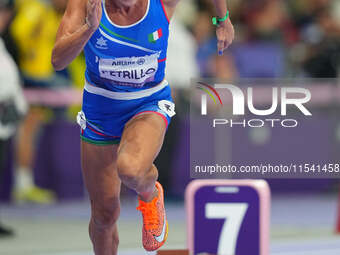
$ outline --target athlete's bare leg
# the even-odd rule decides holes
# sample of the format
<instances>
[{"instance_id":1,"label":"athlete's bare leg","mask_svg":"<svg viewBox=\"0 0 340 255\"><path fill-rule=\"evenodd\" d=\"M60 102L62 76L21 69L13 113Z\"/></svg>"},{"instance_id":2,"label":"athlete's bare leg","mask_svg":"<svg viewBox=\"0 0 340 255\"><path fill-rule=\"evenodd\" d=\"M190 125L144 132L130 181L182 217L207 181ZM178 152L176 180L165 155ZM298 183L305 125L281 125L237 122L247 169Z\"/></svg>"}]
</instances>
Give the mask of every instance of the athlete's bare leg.
<instances>
[{"instance_id":1,"label":"athlete's bare leg","mask_svg":"<svg viewBox=\"0 0 340 255\"><path fill-rule=\"evenodd\" d=\"M117 255L118 240L117 223L120 211L120 202L119 197L121 184L121 180L128 187L136 191L143 200L148 201L157 196L157 191L154 186L158 176L158 172L156 168L153 164L154 159L158 154L162 145L166 128L164 120L156 114L144 114L129 121L125 127L119 148L116 146L96 146L82 141L82 165L84 178L91 200L91 209L92 213L89 230L94 249L96 255Z\"/></svg>"},{"instance_id":2,"label":"athlete's bare leg","mask_svg":"<svg viewBox=\"0 0 340 255\"><path fill-rule=\"evenodd\" d=\"M93 145L82 141L82 166L85 183L88 190L91 202L91 219L89 227L89 231L96 255L116 255L119 241L117 227L117 222L120 211L120 192L121 182L118 176L116 164L117 149L117 145L99 146Z\"/></svg>"},{"instance_id":3,"label":"athlete's bare leg","mask_svg":"<svg viewBox=\"0 0 340 255\"><path fill-rule=\"evenodd\" d=\"M157 196L158 192L155 187L155 183L158 177L158 171L153 163L161 148L166 130L166 125L163 119L155 113L148 113L135 117L126 124L118 150L117 165L118 173L120 178L125 185L131 189L135 190L142 200L148 202Z\"/></svg>"}]
</instances>

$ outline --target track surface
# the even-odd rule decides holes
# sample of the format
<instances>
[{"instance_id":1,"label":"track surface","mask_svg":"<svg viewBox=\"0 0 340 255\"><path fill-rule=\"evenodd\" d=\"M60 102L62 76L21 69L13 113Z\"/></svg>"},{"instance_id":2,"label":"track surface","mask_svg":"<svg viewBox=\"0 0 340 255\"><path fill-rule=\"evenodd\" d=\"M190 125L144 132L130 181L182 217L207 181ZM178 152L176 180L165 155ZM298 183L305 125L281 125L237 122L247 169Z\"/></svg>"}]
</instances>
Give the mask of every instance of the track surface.
<instances>
[{"instance_id":1,"label":"track surface","mask_svg":"<svg viewBox=\"0 0 340 255\"><path fill-rule=\"evenodd\" d=\"M82 202L60 204L46 207L20 206L1 205L1 222L15 229L17 237L9 239L0 239L0 255L93 255L87 233L87 221L89 217L89 211L88 202ZM307 196L295 195L290 197L273 196L272 207L271 255L340 255L340 237L333 234L336 218L337 196L319 196L313 195ZM119 226L120 232L120 250L119 255L139 255L154 254L144 252L141 248L141 220L135 208L135 201L124 202ZM170 232L166 248L185 248L185 215L183 203L171 204L167 203L167 207Z\"/></svg>"}]
</instances>

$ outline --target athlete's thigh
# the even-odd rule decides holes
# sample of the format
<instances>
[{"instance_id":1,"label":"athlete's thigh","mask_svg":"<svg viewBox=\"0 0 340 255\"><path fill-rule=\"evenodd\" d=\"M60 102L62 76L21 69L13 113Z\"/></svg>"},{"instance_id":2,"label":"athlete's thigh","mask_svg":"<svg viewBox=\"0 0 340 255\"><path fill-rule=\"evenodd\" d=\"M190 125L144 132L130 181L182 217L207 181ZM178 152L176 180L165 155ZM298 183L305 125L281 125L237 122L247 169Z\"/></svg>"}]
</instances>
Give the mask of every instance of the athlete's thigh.
<instances>
[{"instance_id":1,"label":"athlete's thigh","mask_svg":"<svg viewBox=\"0 0 340 255\"><path fill-rule=\"evenodd\" d=\"M81 144L81 154L82 168L85 184L88 190L91 200L100 203L109 200L115 200L119 199L121 183L117 173L116 163L117 153L117 145L111 145L101 146L92 144L82 141Z\"/></svg>"},{"instance_id":2,"label":"athlete's thigh","mask_svg":"<svg viewBox=\"0 0 340 255\"><path fill-rule=\"evenodd\" d=\"M125 126L121 140L118 150L118 155L124 154L133 155L138 162L140 162L144 168L150 167L153 162L157 156L162 146L164 140L164 136L166 132L166 124L163 119L163 118L156 114L152 113L147 113L135 117L128 122Z\"/></svg>"}]
</instances>

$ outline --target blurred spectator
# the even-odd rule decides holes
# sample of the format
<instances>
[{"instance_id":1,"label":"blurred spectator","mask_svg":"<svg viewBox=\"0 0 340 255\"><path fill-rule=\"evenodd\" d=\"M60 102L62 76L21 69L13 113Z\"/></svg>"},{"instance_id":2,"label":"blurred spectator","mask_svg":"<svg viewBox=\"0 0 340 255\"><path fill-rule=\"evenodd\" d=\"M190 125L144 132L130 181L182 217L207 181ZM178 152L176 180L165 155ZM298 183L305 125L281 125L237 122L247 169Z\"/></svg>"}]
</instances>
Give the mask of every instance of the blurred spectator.
<instances>
[{"instance_id":1,"label":"blurred spectator","mask_svg":"<svg viewBox=\"0 0 340 255\"><path fill-rule=\"evenodd\" d=\"M285 72L285 60L284 39L285 33L284 26L286 17L285 12L284 1L278 0L256 0L252 1L243 1L242 3L240 20L244 23L245 27L243 30L242 41L234 44L232 48L232 53L240 78L275 78L284 76Z\"/></svg>"},{"instance_id":2,"label":"blurred spectator","mask_svg":"<svg viewBox=\"0 0 340 255\"><path fill-rule=\"evenodd\" d=\"M175 84L179 87L183 87L188 88L190 85L190 78L197 77L198 73L195 56L196 50L196 45L195 40L192 35L179 20L175 16L172 20L170 26L171 31L174 32L170 35L169 42L168 53L167 70L166 68L167 75L167 79L171 84Z\"/></svg>"},{"instance_id":3,"label":"blurred spectator","mask_svg":"<svg viewBox=\"0 0 340 255\"><path fill-rule=\"evenodd\" d=\"M11 32L17 44L19 53L19 66L24 82L25 88L50 88L64 86L70 84L69 80L67 70L57 73L54 72L50 59L59 23L67 4L67 0L53 0L49 2L36 0L18 1L17 14L11 26ZM19 130L17 152L17 169L15 178L14 197L17 202L27 201L39 203L51 203L54 199L54 194L47 190L39 188L34 185L33 176L34 145L37 133L42 123L48 121L51 115L63 114L64 110L56 109L52 110L37 106L32 106L23 124Z\"/></svg>"},{"instance_id":4,"label":"blurred spectator","mask_svg":"<svg viewBox=\"0 0 340 255\"><path fill-rule=\"evenodd\" d=\"M214 35L214 31L212 25L210 24L210 20L212 16L212 13L203 10L198 13L196 22L193 27L193 32L196 39L196 42L198 46L197 55L197 61L201 75L201 76L206 77L204 76L209 76L208 67L209 67L207 59L209 59L211 55L216 55L216 51L217 51L216 47L217 41Z\"/></svg>"},{"instance_id":5,"label":"blurred spectator","mask_svg":"<svg viewBox=\"0 0 340 255\"><path fill-rule=\"evenodd\" d=\"M16 133L16 128L21 117L25 114L27 107L21 88L20 83L19 73L14 61L10 56L5 47L4 40L0 37L0 114L0 179L1 179L2 171L4 166L4 162L7 157L6 153L6 149L10 139ZM13 3L8 0L0 0L0 35L5 31L9 21L11 19ZM0 224L0 237L9 236L13 234L11 230L6 228Z\"/></svg>"},{"instance_id":6,"label":"blurred spectator","mask_svg":"<svg viewBox=\"0 0 340 255\"><path fill-rule=\"evenodd\" d=\"M340 30L339 15L336 10L336 7L339 3L339 1L327 0L295 0L288 2L294 24L298 32L298 39L293 48L290 55L290 62L294 65L299 67L301 76L316 78L336 78L338 75L339 66L340 38Z\"/></svg>"},{"instance_id":7,"label":"blurred spectator","mask_svg":"<svg viewBox=\"0 0 340 255\"><path fill-rule=\"evenodd\" d=\"M330 0L247 0L231 2L231 18L235 24L236 36L235 42L223 57L217 57L216 50L216 41L213 27L211 23L211 17L215 14L210 0L199 0L195 2L197 13L192 24L192 30L198 44L197 63L202 77L240 78L267 78L294 77L333 78L337 77L340 67L340 1Z\"/></svg>"}]
</instances>

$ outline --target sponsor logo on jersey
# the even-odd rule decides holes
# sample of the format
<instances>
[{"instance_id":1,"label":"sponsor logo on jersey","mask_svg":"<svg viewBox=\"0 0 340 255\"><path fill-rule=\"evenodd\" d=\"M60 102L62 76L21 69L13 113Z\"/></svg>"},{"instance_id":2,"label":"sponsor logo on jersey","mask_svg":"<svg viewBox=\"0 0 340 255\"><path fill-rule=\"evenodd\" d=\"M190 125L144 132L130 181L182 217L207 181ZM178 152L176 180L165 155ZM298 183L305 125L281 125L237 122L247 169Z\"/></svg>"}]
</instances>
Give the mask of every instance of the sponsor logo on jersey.
<instances>
[{"instance_id":1,"label":"sponsor logo on jersey","mask_svg":"<svg viewBox=\"0 0 340 255\"><path fill-rule=\"evenodd\" d=\"M108 49L107 43L107 39L106 41L101 35L101 37L96 39L97 41L95 45L96 48L103 49Z\"/></svg>"}]
</instances>

